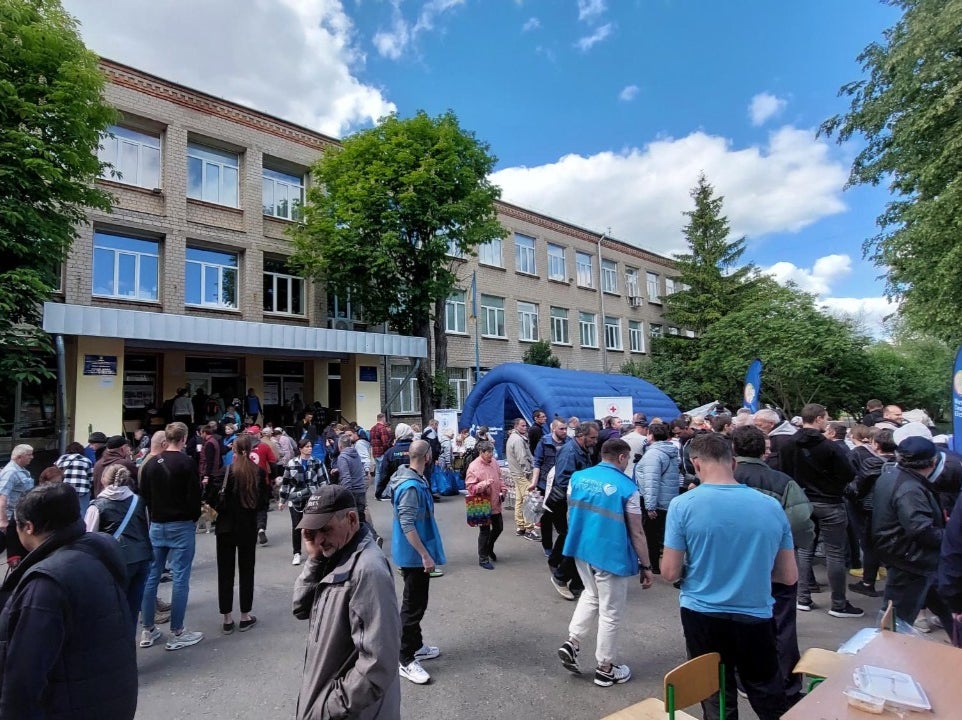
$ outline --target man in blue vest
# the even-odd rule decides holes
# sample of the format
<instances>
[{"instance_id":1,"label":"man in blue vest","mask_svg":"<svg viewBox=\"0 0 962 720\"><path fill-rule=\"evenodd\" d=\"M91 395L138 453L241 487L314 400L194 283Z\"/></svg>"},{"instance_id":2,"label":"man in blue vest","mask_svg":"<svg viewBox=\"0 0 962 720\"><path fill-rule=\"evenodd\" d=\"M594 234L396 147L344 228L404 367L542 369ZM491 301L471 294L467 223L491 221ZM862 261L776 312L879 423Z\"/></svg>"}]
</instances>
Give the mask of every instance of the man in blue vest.
<instances>
[{"instance_id":1,"label":"man in blue vest","mask_svg":"<svg viewBox=\"0 0 962 720\"><path fill-rule=\"evenodd\" d=\"M582 673L577 662L581 639L588 635L597 615L597 630L595 684L604 688L626 682L632 677L628 665L617 664L619 623L625 609L630 578L638 574L640 562L642 588L650 588L653 578L643 526L641 502L637 486L624 472L632 455L631 447L619 438L606 441L601 448L601 461L599 465L572 473L568 487L568 531L563 554L573 557L584 588L569 625L569 638L557 651L565 668L577 674Z\"/></svg>"},{"instance_id":2,"label":"man in blue vest","mask_svg":"<svg viewBox=\"0 0 962 720\"><path fill-rule=\"evenodd\" d=\"M424 474L433 462L429 442L417 440L410 444L408 455L409 463L400 467L392 477L388 489L394 509L394 523L392 539L392 560L401 569L404 585L400 614L401 623L400 675L416 684L427 684L431 676L421 667L421 661L435 658L440 655L440 648L424 645L420 624L428 605L430 574L446 560L440 534L434 518L434 505L429 481Z\"/></svg>"}]
</instances>

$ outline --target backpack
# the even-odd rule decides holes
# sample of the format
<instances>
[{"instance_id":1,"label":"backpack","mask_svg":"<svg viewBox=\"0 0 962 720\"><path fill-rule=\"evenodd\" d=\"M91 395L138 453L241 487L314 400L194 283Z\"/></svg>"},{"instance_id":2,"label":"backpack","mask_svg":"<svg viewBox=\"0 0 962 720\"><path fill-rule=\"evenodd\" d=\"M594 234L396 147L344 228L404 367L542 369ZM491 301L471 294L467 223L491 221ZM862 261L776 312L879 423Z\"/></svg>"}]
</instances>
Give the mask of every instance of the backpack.
<instances>
[{"instance_id":1,"label":"backpack","mask_svg":"<svg viewBox=\"0 0 962 720\"><path fill-rule=\"evenodd\" d=\"M479 452L477 450L477 444L463 453L463 464L460 472L463 479L466 480L467 471L470 464L474 460L479 456Z\"/></svg>"},{"instance_id":2,"label":"backpack","mask_svg":"<svg viewBox=\"0 0 962 720\"><path fill-rule=\"evenodd\" d=\"M216 416L219 412L219 406L215 398L208 396L205 407L205 412L207 416L212 417Z\"/></svg>"}]
</instances>

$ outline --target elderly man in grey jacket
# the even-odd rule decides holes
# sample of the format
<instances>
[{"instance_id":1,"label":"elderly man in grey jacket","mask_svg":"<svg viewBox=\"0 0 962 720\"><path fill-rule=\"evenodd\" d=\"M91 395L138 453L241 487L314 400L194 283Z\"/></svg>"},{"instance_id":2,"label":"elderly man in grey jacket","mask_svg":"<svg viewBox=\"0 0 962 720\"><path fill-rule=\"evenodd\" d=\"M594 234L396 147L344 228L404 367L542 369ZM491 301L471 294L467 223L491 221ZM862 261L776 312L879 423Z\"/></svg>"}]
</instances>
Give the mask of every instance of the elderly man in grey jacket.
<instances>
[{"instance_id":1,"label":"elderly man in grey jacket","mask_svg":"<svg viewBox=\"0 0 962 720\"><path fill-rule=\"evenodd\" d=\"M349 717L364 720L400 720L400 679L397 668L400 646L400 619L392 575L388 562L375 543L372 533L360 522L352 493L343 486L327 485L310 497L298 528L302 530L308 560L295 584L292 613L299 619L310 619L310 627L296 715L297 720Z\"/></svg>"},{"instance_id":2,"label":"elderly man in grey jacket","mask_svg":"<svg viewBox=\"0 0 962 720\"><path fill-rule=\"evenodd\" d=\"M533 467L533 458L527 436L528 430L528 423L522 418L517 418L514 422L506 443L506 452L509 474L515 489L514 511L516 526L516 535L532 540L540 542L541 538L533 523L527 522L524 517L522 511L523 504L531 478Z\"/></svg>"}]
</instances>

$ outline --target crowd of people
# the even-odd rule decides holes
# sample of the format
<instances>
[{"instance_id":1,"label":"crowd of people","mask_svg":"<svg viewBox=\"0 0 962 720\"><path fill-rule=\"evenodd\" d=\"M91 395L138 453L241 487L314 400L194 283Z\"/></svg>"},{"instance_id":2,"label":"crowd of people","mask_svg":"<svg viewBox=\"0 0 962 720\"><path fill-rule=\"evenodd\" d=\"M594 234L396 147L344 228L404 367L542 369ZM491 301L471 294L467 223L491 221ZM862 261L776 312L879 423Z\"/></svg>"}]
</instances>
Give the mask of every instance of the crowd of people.
<instances>
[{"instance_id":1,"label":"crowd of people","mask_svg":"<svg viewBox=\"0 0 962 720\"><path fill-rule=\"evenodd\" d=\"M10 570L0 589L0 718L54 716L132 718L136 703L135 636L143 649L162 642L170 652L198 644L204 634L187 628L186 616L196 536L200 528L216 533L218 601L224 635L253 629L256 545L267 543L268 508L289 509L292 565L303 565L294 589L293 615L311 622L297 717L399 718L401 678L422 685L432 680L422 663L442 654L421 634L431 583L447 563L430 478L435 467L463 472L467 496L487 501L477 537L478 567L494 571L506 499L513 496L515 535L541 545L551 588L576 606L557 654L564 668L581 675L582 642L596 628L594 684L609 688L632 678L621 654L619 630L632 577L649 589L658 576L677 587L688 655L719 651L727 671L726 707L736 707L738 686L761 719L777 718L801 696L800 678L791 672L799 657L795 613L817 609L813 558L824 555L830 594L825 610L834 618L863 617L847 593L892 600L898 620L912 626L925 608L933 614L926 629L942 626L951 636L962 615L962 459L936 442L927 426L902 421L900 408L870 401L860 424L833 422L820 404L806 404L797 418L786 419L773 409L663 418L548 419L543 409L515 420L504 441L504 461L487 427L440 432L436 419L424 425L388 422L382 413L367 431L352 422L319 427L307 410L291 429L264 425L256 413L190 425L176 420L150 435L139 430L132 439L93 432L86 446L75 443L34 481L29 471L33 449L20 444L0 474L0 517ZM372 523L366 499L371 489L376 499L392 502L393 522L389 554ZM107 710L90 682L105 662L118 669ZM76 626L69 617L92 606L96 629ZM705 717L718 718L717 697L704 703ZM167 575L172 583L169 603L157 595ZM400 602L395 593L391 561L402 578ZM233 616L236 579L239 615Z\"/></svg>"}]
</instances>

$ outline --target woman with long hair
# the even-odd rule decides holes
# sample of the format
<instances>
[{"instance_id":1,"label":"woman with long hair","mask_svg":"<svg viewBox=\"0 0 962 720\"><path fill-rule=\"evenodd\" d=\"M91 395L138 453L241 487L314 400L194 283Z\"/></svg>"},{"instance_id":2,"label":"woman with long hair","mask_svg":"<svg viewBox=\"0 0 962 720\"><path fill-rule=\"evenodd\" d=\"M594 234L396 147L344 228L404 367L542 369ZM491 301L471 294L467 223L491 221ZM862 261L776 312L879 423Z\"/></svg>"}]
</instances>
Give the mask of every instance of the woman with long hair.
<instances>
[{"instance_id":1,"label":"woman with long hair","mask_svg":"<svg viewBox=\"0 0 962 720\"><path fill-rule=\"evenodd\" d=\"M292 523L292 550L293 554L292 565L300 565L302 560L301 555L301 531L296 529L302 518L303 510L311 494L317 491L320 486L329 482L329 477L323 463L312 455L313 442L310 438L305 437L298 441L298 456L291 459L285 467L282 483L279 492L278 510L282 510L286 502L289 509Z\"/></svg>"},{"instance_id":2,"label":"woman with long hair","mask_svg":"<svg viewBox=\"0 0 962 720\"><path fill-rule=\"evenodd\" d=\"M256 617L251 614L254 586L255 551L257 539L257 513L267 508L270 498L266 475L250 457L252 438L245 433L236 437L233 444L234 460L228 467L217 499L216 546L219 609L223 617L222 633L229 634L235 631L235 625L232 615L234 588L235 556L239 574L240 632L248 631L256 622Z\"/></svg>"}]
</instances>

